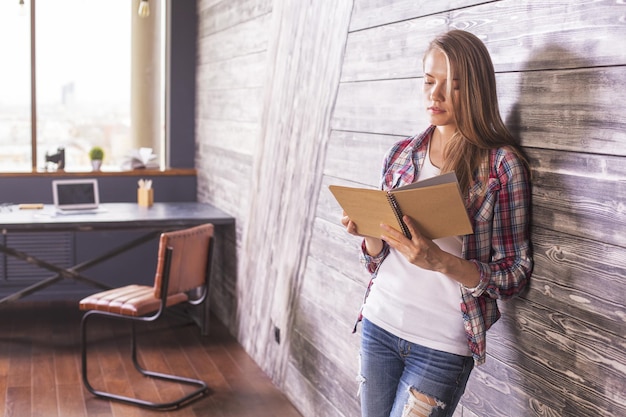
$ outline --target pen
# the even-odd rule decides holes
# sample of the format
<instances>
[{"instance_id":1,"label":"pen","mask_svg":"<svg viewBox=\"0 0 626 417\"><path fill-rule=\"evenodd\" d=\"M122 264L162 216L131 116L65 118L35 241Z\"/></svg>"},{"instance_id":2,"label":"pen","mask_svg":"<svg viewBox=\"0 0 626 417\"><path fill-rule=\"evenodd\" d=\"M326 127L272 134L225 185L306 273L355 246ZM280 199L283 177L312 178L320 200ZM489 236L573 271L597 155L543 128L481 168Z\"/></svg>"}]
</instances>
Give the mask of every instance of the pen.
<instances>
[{"instance_id":1,"label":"pen","mask_svg":"<svg viewBox=\"0 0 626 417\"><path fill-rule=\"evenodd\" d=\"M19 204L19 209L43 209L44 205L41 203L25 203L23 204Z\"/></svg>"}]
</instances>

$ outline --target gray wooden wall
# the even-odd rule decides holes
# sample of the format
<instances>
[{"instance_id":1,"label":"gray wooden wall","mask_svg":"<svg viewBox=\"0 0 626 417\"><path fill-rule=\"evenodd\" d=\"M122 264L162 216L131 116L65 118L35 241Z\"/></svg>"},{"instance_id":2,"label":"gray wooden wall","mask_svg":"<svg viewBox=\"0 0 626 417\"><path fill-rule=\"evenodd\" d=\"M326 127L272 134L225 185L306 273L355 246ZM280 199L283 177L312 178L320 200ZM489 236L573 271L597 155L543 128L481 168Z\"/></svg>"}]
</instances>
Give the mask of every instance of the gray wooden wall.
<instances>
[{"instance_id":1,"label":"gray wooden wall","mask_svg":"<svg viewBox=\"0 0 626 417\"><path fill-rule=\"evenodd\" d=\"M395 141L423 130L427 122L419 108L420 60L426 44L435 34L450 28L466 29L480 36L490 50L496 67L502 116L530 155L533 179L533 237L536 265L529 291L516 301L501 303L503 318L489 331L487 363L474 371L456 416L626 416L626 308L626 93L626 4L622 1L505 1L323 0L199 0L196 133L199 200L211 202L237 217L236 231L224 235L219 268L212 290L213 308L254 358L306 417L359 416L356 386L358 339L351 330L368 278L358 261L358 240L346 234L339 222L340 211L327 189L328 184L377 185L382 154Z\"/></svg>"}]
</instances>

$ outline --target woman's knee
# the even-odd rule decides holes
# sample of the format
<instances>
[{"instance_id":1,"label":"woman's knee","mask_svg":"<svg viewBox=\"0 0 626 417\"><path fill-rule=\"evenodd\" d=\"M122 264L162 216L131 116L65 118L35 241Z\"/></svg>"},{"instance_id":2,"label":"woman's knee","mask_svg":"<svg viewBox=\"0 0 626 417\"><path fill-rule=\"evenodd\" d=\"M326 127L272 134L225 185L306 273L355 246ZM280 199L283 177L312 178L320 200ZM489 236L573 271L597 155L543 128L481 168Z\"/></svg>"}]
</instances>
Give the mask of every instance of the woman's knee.
<instances>
[{"instance_id":1,"label":"woman's knee","mask_svg":"<svg viewBox=\"0 0 626 417\"><path fill-rule=\"evenodd\" d=\"M433 411L437 409L442 409L446 407L445 403L443 403L435 399L416 390L412 386L409 390L407 401L403 409L402 417L427 417L431 416Z\"/></svg>"}]
</instances>

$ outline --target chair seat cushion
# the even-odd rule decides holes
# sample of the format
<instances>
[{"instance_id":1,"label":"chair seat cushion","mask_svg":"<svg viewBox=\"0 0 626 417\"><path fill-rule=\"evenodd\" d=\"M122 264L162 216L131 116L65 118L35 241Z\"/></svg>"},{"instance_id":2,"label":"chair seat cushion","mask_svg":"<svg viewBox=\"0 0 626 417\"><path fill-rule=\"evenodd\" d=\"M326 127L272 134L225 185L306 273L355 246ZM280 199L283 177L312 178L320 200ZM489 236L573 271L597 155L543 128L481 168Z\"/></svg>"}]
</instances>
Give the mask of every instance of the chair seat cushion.
<instances>
[{"instance_id":1,"label":"chair seat cushion","mask_svg":"<svg viewBox=\"0 0 626 417\"><path fill-rule=\"evenodd\" d=\"M141 285L130 285L113 289L94 294L87 297L80 301L79 306L81 310L96 310L103 311L130 316L141 316L158 311L160 304L160 299L155 297L154 291L154 287ZM167 299L167 306L174 305L188 300L187 294L183 293L170 295Z\"/></svg>"}]
</instances>

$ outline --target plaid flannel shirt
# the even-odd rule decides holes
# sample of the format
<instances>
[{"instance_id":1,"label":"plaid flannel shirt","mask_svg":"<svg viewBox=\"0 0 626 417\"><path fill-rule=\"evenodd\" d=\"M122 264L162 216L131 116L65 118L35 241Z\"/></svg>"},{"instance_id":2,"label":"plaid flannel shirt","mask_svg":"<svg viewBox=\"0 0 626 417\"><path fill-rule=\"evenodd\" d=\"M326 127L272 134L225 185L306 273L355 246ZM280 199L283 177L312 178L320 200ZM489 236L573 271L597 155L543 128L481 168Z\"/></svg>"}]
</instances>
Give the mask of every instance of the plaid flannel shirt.
<instances>
[{"instance_id":1,"label":"plaid flannel shirt","mask_svg":"<svg viewBox=\"0 0 626 417\"><path fill-rule=\"evenodd\" d=\"M463 236L462 257L474 263L480 272L480 282L474 289L460 285L460 312L462 316L470 350L477 365L484 364L486 355L486 331L501 317L496 300L510 298L518 294L528 282L533 266L530 232L531 191L528 172L522 161L507 147L491 150L490 159L484 162L479 171L484 174L477 176L466 197L465 205L475 233ZM398 142L387 153L384 162L381 189L392 189L414 182L427 154L427 148L434 126L430 126L426 131L419 135ZM380 265L389 253L389 246L385 243L380 255L372 256L367 255L363 241L361 260L372 276L365 295L367 297ZM357 324L363 317L360 313Z\"/></svg>"}]
</instances>

